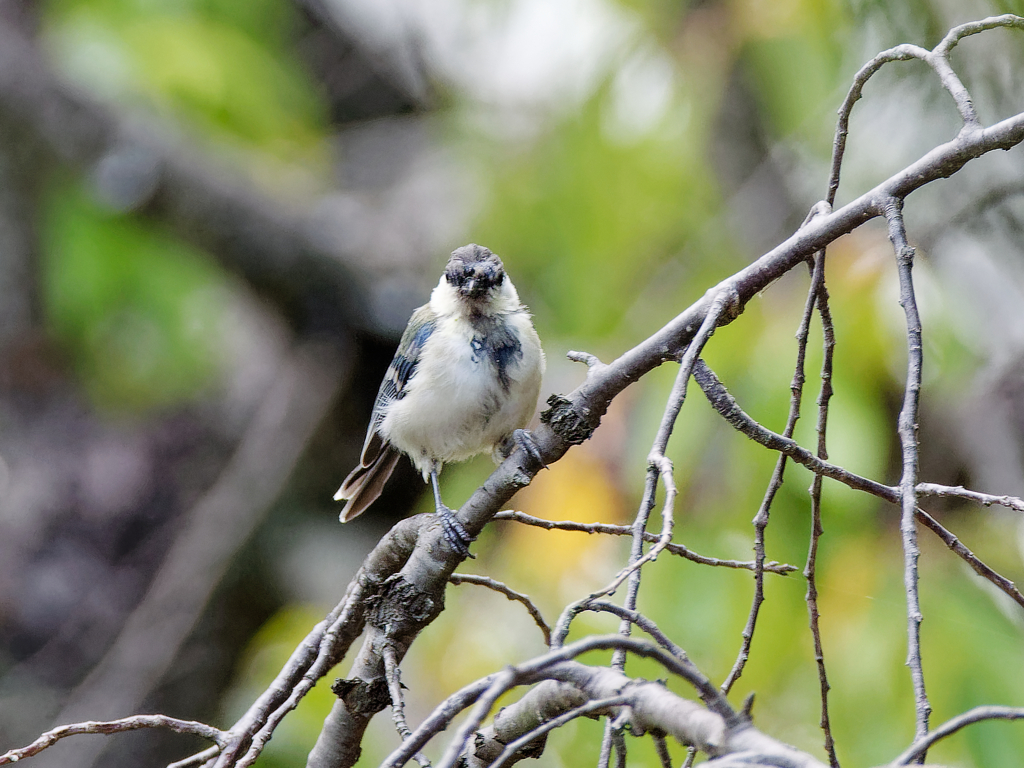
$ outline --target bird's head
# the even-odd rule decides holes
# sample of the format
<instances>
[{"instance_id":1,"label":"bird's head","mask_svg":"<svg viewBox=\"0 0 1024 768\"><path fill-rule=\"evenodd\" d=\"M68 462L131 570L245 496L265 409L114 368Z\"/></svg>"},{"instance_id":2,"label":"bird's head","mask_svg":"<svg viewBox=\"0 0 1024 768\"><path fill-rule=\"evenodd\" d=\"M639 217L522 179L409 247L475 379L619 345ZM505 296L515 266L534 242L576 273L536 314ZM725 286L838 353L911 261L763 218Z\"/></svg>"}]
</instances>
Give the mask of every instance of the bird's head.
<instances>
[{"instance_id":1,"label":"bird's head","mask_svg":"<svg viewBox=\"0 0 1024 768\"><path fill-rule=\"evenodd\" d=\"M483 246L470 244L454 250L445 270L445 279L450 287L463 299L476 302L486 302L501 288L506 279L503 263L499 257Z\"/></svg>"}]
</instances>

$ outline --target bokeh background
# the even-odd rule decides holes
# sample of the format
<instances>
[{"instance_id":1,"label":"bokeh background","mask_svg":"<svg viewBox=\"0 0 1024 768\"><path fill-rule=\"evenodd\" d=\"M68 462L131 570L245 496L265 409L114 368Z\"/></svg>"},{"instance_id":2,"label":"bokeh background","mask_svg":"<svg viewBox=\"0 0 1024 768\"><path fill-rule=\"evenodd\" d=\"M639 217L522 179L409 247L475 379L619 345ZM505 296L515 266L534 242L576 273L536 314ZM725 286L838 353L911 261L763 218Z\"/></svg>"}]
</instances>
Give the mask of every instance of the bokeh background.
<instances>
[{"instance_id":1,"label":"bokeh background","mask_svg":"<svg viewBox=\"0 0 1024 768\"><path fill-rule=\"evenodd\" d=\"M951 25L1001 12L1024 13L1021 0L246 0L0 0L0 750L22 745L54 723L155 712L227 726L257 696L307 630L337 601L363 556L395 519L430 507L419 479L404 466L371 513L342 528L331 496L356 459L377 385L411 309L425 300L452 248L478 241L500 254L534 315L550 361L543 395L574 389L584 373L563 354L577 348L609 360L643 339L717 283L783 239L824 194L836 110L857 68L879 50L905 41L933 47ZM906 210L926 334L921 479L1024 495L1024 157L1020 148L984 159L912 196ZM893 758L913 737L897 510L827 482L819 566L823 634L838 755L844 766L870 766ZM900 475L895 426L907 359L892 256L883 227L867 226L830 248L828 271L838 342L828 450L833 461L891 484ZM922 531L923 661L936 724L978 703L1024 705L1023 613ZM749 560L754 516L775 458L731 431L692 392L670 447L680 489L675 537L701 554ZM515 499L515 508L550 518L626 523L638 505L647 455L674 372L666 366L622 394L592 441L573 451ZM403 666L412 723L459 685L544 650L540 635L520 607L475 586L451 587L447 612L419 638ZM854 198L959 130L953 104L921 63L899 63L872 79L855 111L839 204ZM756 690L755 722L775 736L821 755L816 675L800 576L770 577L751 660L733 698ZM807 276L800 270L772 287L712 339L706 357L749 413L777 431L783 427ZM646 571L639 604L717 681L732 667L753 591L749 573L711 569L664 556ZM488 574L532 595L547 617L606 582L626 560L626 542L492 524L464 570ZM1002 29L963 41L954 57L987 123L1024 110L1024 36ZM75 739L34 760L34 766L161 766L198 746L178 735L142 733ZM984 560L1012 580L1024 577L1019 515L936 500L927 506ZM803 566L809 533L808 472L790 466L767 532L768 558ZM957 766L1019 766L1024 743L1018 724L978 724L932 751L934 760ZM279 729L259 765L301 766L332 700L322 684ZM551 738L543 764L571 766L596 762L601 726L586 720ZM445 470L444 497L458 505L491 471L487 458ZM800 441L812 446L820 331L813 330ZM374 765L398 743L386 713L367 734L362 764ZM615 629L612 618L580 617L572 636ZM630 760L655 765L650 741L633 740ZM661 670L630 661L630 674L661 677Z\"/></svg>"}]
</instances>

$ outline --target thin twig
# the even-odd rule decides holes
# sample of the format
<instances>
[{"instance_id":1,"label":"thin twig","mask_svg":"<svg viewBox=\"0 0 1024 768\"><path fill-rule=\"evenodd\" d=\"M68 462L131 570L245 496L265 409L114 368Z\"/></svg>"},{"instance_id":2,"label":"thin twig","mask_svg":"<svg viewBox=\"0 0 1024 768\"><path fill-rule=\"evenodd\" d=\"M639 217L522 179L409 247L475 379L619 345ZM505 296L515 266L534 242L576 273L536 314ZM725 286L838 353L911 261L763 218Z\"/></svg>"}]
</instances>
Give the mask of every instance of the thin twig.
<instances>
[{"instance_id":1,"label":"thin twig","mask_svg":"<svg viewBox=\"0 0 1024 768\"><path fill-rule=\"evenodd\" d=\"M986 720L997 719L1011 720L1024 719L1024 708L1020 708L1000 706L979 706L948 721L917 741L889 765L894 766L901 766L923 759L931 746L940 740L945 738L968 725Z\"/></svg>"},{"instance_id":2,"label":"thin twig","mask_svg":"<svg viewBox=\"0 0 1024 768\"><path fill-rule=\"evenodd\" d=\"M200 722L180 720L162 715L136 715L131 717L110 721L88 721L61 726L42 734L26 747L12 750L0 755L0 765L17 762L24 758L36 755L67 737L86 734L112 734L151 728L165 728L179 733L195 735L214 742L219 746L224 744L228 737L227 733Z\"/></svg>"},{"instance_id":3,"label":"thin twig","mask_svg":"<svg viewBox=\"0 0 1024 768\"><path fill-rule=\"evenodd\" d=\"M603 523L582 523L574 521L554 521L534 516L516 510L506 510L496 514L494 519L512 521L545 529L622 536L632 535L632 526L619 525ZM742 561L721 559L704 556L694 552L682 544L669 543L664 551L702 565L738 569L753 570L755 566L754 561ZM771 561L764 564L764 570L784 576L798 570L796 566ZM644 532L644 542L657 542L660 536L650 532Z\"/></svg>"},{"instance_id":4,"label":"thin twig","mask_svg":"<svg viewBox=\"0 0 1024 768\"><path fill-rule=\"evenodd\" d=\"M689 663L689 658L683 649L676 644L649 618L635 610L620 606L607 600L587 597L568 606L560 617L553 633L552 648L560 648L564 643L571 621L582 612L589 611L610 613L637 626L651 637L665 650L681 661Z\"/></svg>"},{"instance_id":5,"label":"thin twig","mask_svg":"<svg viewBox=\"0 0 1024 768\"><path fill-rule=\"evenodd\" d=\"M900 490L852 473L838 466L822 460L793 440L767 429L745 413L714 373L703 361L699 361L694 372L694 379L699 383L712 406L725 420L748 437L772 450L779 451L811 471L838 481L856 490L864 491L895 504L900 504Z\"/></svg>"},{"instance_id":6,"label":"thin twig","mask_svg":"<svg viewBox=\"0 0 1024 768\"><path fill-rule=\"evenodd\" d=\"M350 583L343 599L309 634L295 650L275 679L230 730L231 740L217 760L215 768L226 768L237 765L240 757L254 761L280 721L332 666L337 663L364 629L366 604L380 593L381 584L410 557L424 525L424 517L414 517L403 520L391 529L365 559L357 575ZM260 736L261 744L253 751L253 740Z\"/></svg>"},{"instance_id":7,"label":"thin twig","mask_svg":"<svg viewBox=\"0 0 1024 768\"><path fill-rule=\"evenodd\" d=\"M916 738L921 740L927 733L931 709L925 688L920 647L920 625L923 619L920 608L918 592L918 565L919 551L915 528L916 490L919 467L918 432L918 416L923 364L922 329L914 292L912 273L914 250L908 243L902 214L902 199L892 196L885 206L885 216L889 225L889 236L895 250L900 288L900 301L906 317L908 356L908 364L904 399L898 422L898 432L901 444L903 469L900 485L902 510L900 527L904 552L904 582L907 605L908 645L907 664L910 669L915 697L916 723Z\"/></svg>"},{"instance_id":8,"label":"thin twig","mask_svg":"<svg viewBox=\"0 0 1024 768\"><path fill-rule=\"evenodd\" d=\"M626 768L627 760L627 748L624 730L626 722L622 716L628 714L625 708L621 715L613 720L609 719L612 745L613 745L616 758L615 764L616 768Z\"/></svg>"},{"instance_id":9,"label":"thin twig","mask_svg":"<svg viewBox=\"0 0 1024 768\"><path fill-rule=\"evenodd\" d=\"M676 492L671 463L664 454L678 414L685 400L687 383L699 359L700 352L728 308L736 306L737 298L731 290L723 289L716 294L699 330L685 352L648 460L648 487L641 509L646 507L648 512L653 505L655 485L659 475L666 486L666 497L662 508L663 528L656 544L643 556L631 561L606 587L589 595L593 598L612 594L625 579L658 556L667 546L671 539L673 520L673 504ZM638 514L637 526L644 512ZM635 538L642 542L642 534Z\"/></svg>"},{"instance_id":10,"label":"thin twig","mask_svg":"<svg viewBox=\"0 0 1024 768\"><path fill-rule=\"evenodd\" d=\"M909 44L900 45L876 55L858 71L839 111L833 146L832 160L827 197L828 204L834 204L839 182L851 114L854 105L861 97L866 83L886 63L916 59L926 62L937 72L944 87L952 96L965 126L972 128L980 127L970 96L949 65L949 52L963 37L997 27L1011 27L1024 28L1024 19L1011 14L1000 16L964 24L952 29L938 45L931 51Z\"/></svg>"},{"instance_id":11,"label":"thin twig","mask_svg":"<svg viewBox=\"0 0 1024 768\"><path fill-rule=\"evenodd\" d=\"M472 574L454 573L449 578L450 583L457 585L465 583L483 586L504 595L511 601L516 601L523 604L543 634L545 645L550 646L551 642L551 629L544 619L539 609L527 595L514 591L505 584L490 577Z\"/></svg>"},{"instance_id":12,"label":"thin twig","mask_svg":"<svg viewBox=\"0 0 1024 768\"><path fill-rule=\"evenodd\" d=\"M765 532L769 521L771 504L783 483L787 458L786 454L779 454L771 479L753 521L755 534L753 549L755 554L754 583L754 592L747 621L741 634L741 644L736 660L721 687L723 693L728 693L742 674L748 659L760 608L764 601L764 564L766 559ZM817 284L812 271L812 279L800 325L797 334L797 356L790 387L791 393L789 410L783 436L790 440L800 415L803 388L805 381L805 359L810 324L815 304ZM820 209L814 206L801 226L805 226L818 215L829 212L827 207Z\"/></svg>"},{"instance_id":13,"label":"thin twig","mask_svg":"<svg viewBox=\"0 0 1024 768\"><path fill-rule=\"evenodd\" d=\"M743 411L710 369L705 366L695 369L694 379L700 383L713 407L731 424L750 438L773 450L784 451L792 458L812 471L843 483L854 489L864 491L899 506L901 495L898 488L883 485L849 472L818 458L795 443L765 428L752 419ZM994 571L976 557L951 533L940 525L923 510L917 509L915 513L917 519L936 533L952 551L963 559L977 572L990 581L1024 607L1024 598L1012 582Z\"/></svg>"},{"instance_id":14,"label":"thin twig","mask_svg":"<svg viewBox=\"0 0 1024 768\"><path fill-rule=\"evenodd\" d=\"M804 575L807 582L806 600L815 658L818 670L821 705L820 725L824 738L824 747L832 768L839 768L831 728L828 705L829 686L820 631L820 617L816 579L816 564L819 541L824 532L821 511L822 475L815 474L810 488L812 524L810 541ZM814 274L812 280L815 284L816 304L821 319L823 338L823 356L820 375L821 385L817 403L818 407L816 430L818 437L817 456L826 461L828 457L826 436L829 404L833 394L832 383L832 373L835 342L834 326L829 305L829 297L825 279L825 252L821 251L815 257Z\"/></svg>"},{"instance_id":15,"label":"thin twig","mask_svg":"<svg viewBox=\"0 0 1024 768\"><path fill-rule=\"evenodd\" d=\"M917 483L916 490L919 497L931 496L960 498L979 503L987 507L994 505L1002 506L1020 512L1024 512L1024 500L1017 497L1004 495L1000 496L991 495L966 489L962 486L948 486L930 483Z\"/></svg>"},{"instance_id":16,"label":"thin twig","mask_svg":"<svg viewBox=\"0 0 1024 768\"><path fill-rule=\"evenodd\" d=\"M1011 14L1005 14L1000 16L990 17L977 21L965 23L951 29L934 49L934 53L947 56L956 45L965 37L995 28L1006 27L1024 29L1024 18Z\"/></svg>"},{"instance_id":17,"label":"thin twig","mask_svg":"<svg viewBox=\"0 0 1024 768\"><path fill-rule=\"evenodd\" d=\"M589 597L612 594L628 575L627 592L624 603L627 610L635 610L641 579L641 566L653 560L670 544L674 522L674 503L677 493L672 462L664 454L684 402L693 367L701 351L714 332L719 319L729 305L735 303L737 296L727 291L720 291L715 297L696 335L685 351L648 458L648 467L644 494L632 528L632 542L628 567L620 572L609 586ZM657 543L643 554L644 535L651 511L654 506L659 478L665 488L665 500L662 508L663 526ZM610 719L605 726L597 768L608 768L613 742L619 763L625 762L625 743ZM621 670L625 667L625 653L617 650L612 656L611 667ZM631 622L624 619L620 625L619 633L627 637L631 631Z\"/></svg>"},{"instance_id":18,"label":"thin twig","mask_svg":"<svg viewBox=\"0 0 1024 768\"><path fill-rule=\"evenodd\" d=\"M164 768L193 768L193 766L202 766L217 756L220 751L220 747L213 746L175 762L169 764Z\"/></svg>"},{"instance_id":19,"label":"thin twig","mask_svg":"<svg viewBox=\"0 0 1024 768\"><path fill-rule=\"evenodd\" d=\"M387 682L392 705L392 716L397 730L403 741L411 736L411 732L407 724L405 714L404 697L402 691L401 674L395 650L392 645L386 644L382 651ZM431 768L431 762L421 753L417 752L413 757L422 768Z\"/></svg>"},{"instance_id":20,"label":"thin twig","mask_svg":"<svg viewBox=\"0 0 1024 768\"><path fill-rule=\"evenodd\" d=\"M838 112L838 118L834 140L830 176L826 200L830 205L834 204L840 180L842 162L844 157L850 117L855 104L862 96L867 81L886 63L911 59L925 59L929 52L915 45L903 44L878 54L860 68L854 77L850 88Z\"/></svg>"},{"instance_id":21,"label":"thin twig","mask_svg":"<svg viewBox=\"0 0 1024 768\"><path fill-rule=\"evenodd\" d=\"M953 534L930 515L918 507L916 514L916 519L934 532L946 544L948 548L961 558L978 574L993 584L1024 608L1024 596L1012 581L1002 576L982 561Z\"/></svg>"}]
</instances>

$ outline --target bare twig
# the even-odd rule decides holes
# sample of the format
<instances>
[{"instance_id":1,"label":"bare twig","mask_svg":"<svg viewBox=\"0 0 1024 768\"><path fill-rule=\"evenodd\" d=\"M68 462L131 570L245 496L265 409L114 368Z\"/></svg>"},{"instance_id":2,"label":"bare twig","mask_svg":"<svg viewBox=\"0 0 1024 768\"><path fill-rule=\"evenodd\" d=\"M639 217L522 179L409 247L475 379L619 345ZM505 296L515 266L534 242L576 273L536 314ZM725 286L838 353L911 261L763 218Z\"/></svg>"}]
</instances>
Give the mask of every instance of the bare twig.
<instances>
[{"instance_id":1,"label":"bare twig","mask_svg":"<svg viewBox=\"0 0 1024 768\"><path fill-rule=\"evenodd\" d=\"M919 497L931 496L960 498L978 503L988 507L994 505L1002 506L1020 512L1024 512L1024 500L1017 497L1003 495L1003 496L991 495L966 489L962 486L948 486L930 483L918 483L916 489Z\"/></svg>"},{"instance_id":2,"label":"bare twig","mask_svg":"<svg viewBox=\"0 0 1024 768\"><path fill-rule=\"evenodd\" d=\"M824 736L824 747L832 768L839 768L831 728L828 705L829 686L820 631L820 616L817 599L816 568L819 541L824 532L821 513L822 476L815 473L810 489L812 521L810 541L804 575L807 581L806 599L816 662L818 670L821 705L820 725ZM821 386L818 401L818 414L816 428L818 437L817 456L826 461L828 457L826 435L829 403L833 394L832 383L832 372L835 337L827 287L825 281L825 252L820 252L815 256L814 276L816 303L821 320L823 336L823 356L820 376Z\"/></svg>"},{"instance_id":3,"label":"bare twig","mask_svg":"<svg viewBox=\"0 0 1024 768\"><path fill-rule=\"evenodd\" d=\"M448 577L451 583L457 585L465 583L483 586L504 595L511 601L516 601L522 603L544 636L545 645L551 646L551 630L537 607L527 595L514 591L506 585L490 577L470 574L456 573Z\"/></svg>"},{"instance_id":4,"label":"bare twig","mask_svg":"<svg viewBox=\"0 0 1024 768\"><path fill-rule=\"evenodd\" d=\"M574 521L554 521L536 517L516 510L506 510L495 514L494 520L507 520L550 530L557 530L624 536L632 535L632 526L619 525L603 523L582 523ZM754 570L755 564L751 561L728 560L703 556L678 543L668 543L664 550L670 554L677 555L693 562L704 565L737 569ZM799 570L796 566L770 561L764 565L764 571L784 575ZM656 534L644 531L644 542L657 542L660 537Z\"/></svg>"},{"instance_id":5,"label":"bare twig","mask_svg":"<svg viewBox=\"0 0 1024 768\"><path fill-rule=\"evenodd\" d=\"M976 130L981 128L971 97L949 65L949 53L964 37L994 28L1001 27L1024 29L1024 18L1011 14L1006 14L960 25L951 30L931 52L914 45L900 45L877 55L859 70L840 109L834 143L827 201L833 205L839 184L841 166L848 134L849 120L854 104L861 98L864 86L870 78L886 63L911 59L919 59L929 64L939 76L943 86L953 98L966 130Z\"/></svg>"},{"instance_id":6,"label":"bare twig","mask_svg":"<svg viewBox=\"0 0 1024 768\"><path fill-rule=\"evenodd\" d=\"M700 328L684 354L660 424L648 457L648 468L644 495L633 525L631 551L628 566L619 573L609 586L589 597L612 594L628 575L627 592L624 603L627 610L635 610L641 579L641 566L652 561L670 544L674 522L674 503L677 493L672 462L664 455L667 445L684 402L692 371L701 351L714 332L720 318L737 297L726 290L716 295ZM655 545L643 554L644 536L650 513L654 505L659 477L665 489L665 497L662 509L662 531ZM613 740L616 736L613 722L608 720L605 727L598 768L607 768ZM615 651L612 660L612 668L624 669L625 652ZM619 628L620 635L629 636L632 622L624 619ZM625 759L625 745L621 741L616 751L621 762Z\"/></svg>"},{"instance_id":7,"label":"bare twig","mask_svg":"<svg viewBox=\"0 0 1024 768\"><path fill-rule=\"evenodd\" d=\"M1024 18L1011 14L1004 14L999 16L992 17L959 25L950 30L939 44L934 49L935 54L947 57L954 47L964 38L985 31L1001 27L1024 29Z\"/></svg>"},{"instance_id":8,"label":"bare twig","mask_svg":"<svg viewBox=\"0 0 1024 768\"><path fill-rule=\"evenodd\" d=\"M939 76L943 86L953 98L966 130L978 130L980 126L970 95L949 64L949 53L963 37L998 27L1010 27L1024 29L1024 18L1010 14L1000 16L963 24L953 28L931 52L914 45L900 45L877 55L859 70L840 109L833 148L832 163L827 198L828 204L834 204L847 137L850 117L854 104L861 98L864 87L869 79L886 63L915 59L927 62Z\"/></svg>"},{"instance_id":9,"label":"bare twig","mask_svg":"<svg viewBox=\"0 0 1024 768\"><path fill-rule=\"evenodd\" d=\"M889 225L889 236L896 254L900 288L900 302L906 316L908 355L908 365L904 399L898 422L898 429L902 450L903 471L900 483L902 512L900 526L904 552L904 582L907 602L908 648L907 664L910 669L915 695L916 723L916 738L921 739L927 732L931 708L926 694L920 649L920 625L923 619L920 608L918 593L918 563L919 551L915 529L916 491L919 467L918 432L918 415L923 363L922 333L920 317L917 308L912 277L914 250L908 243L902 214L902 199L893 196L885 205L885 215Z\"/></svg>"},{"instance_id":10,"label":"bare twig","mask_svg":"<svg viewBox=\"0 0 1024 768\"><path fill-rule=\"evenodd\" d=\"M600 746L600 750L597 764L598 768L608 768L610 764L614 748L614 740L615 734L613 722L609 719L605 723L602 740Z\"/></svg>"},{"instance_id":11,"label":"bare twig","mask_svg":"<svg viewBox=\"0 0 1024 768\"><path fill-rule=\"evenodd\" d=\"M606 600L589 597L568 606L562 613L553 633L552 648L559 648L563 646L572 620L582 612L589 611L610 613L637 626L649 635L665 650L681 661L690 662L687 654L664 633L652 620L635 610L620 606Z\"/></svg>"},{"instance_id":12,"label":"bare twig","mask_svg":"<svg viewBox=\"0 0 1024 768\"><path fill-rule=\"evenodd\" d=\"M588 369L599 370L604 364L594 355L586 352L578 351L569 351L565 354L569 360L586 364Z\"/></svg>"},{"instance_id":13,"label":"bare twig","mask_svg":"<svg viewBox=\"0 0 1024 768\"><path fill-rule=\"evenodd\" d=\"M902 766L924 758L929 748L938 741L945 738L968 725L986 720L998 719L1011 720L1024 719L1024 708L997 706L980 706L951 719L917 741L889 765L894 766Z\"/></svg>"},{"instance_id":14,"label":"bare twig","mask_svg":"<svg viewBox=\"0 0 1024 768\"><path fill-rule=\"evenodd\" d=\"M838 481L854 489L864 491L895 504L900 504L900 492L898 488L888 486L858 475L820 459L791 439L767 429L746 414L712 371L700 360L694 371L694 377L701 387L712 406L729 423L748 437L770 449L778 451L814 472Z\"/></svg>"},{"instance_id":15,"label":"bare twig","mask_svg":"<svg viewBox=\"0 0 1024 768\"><path fill-rule=\"evenodd\" d=\"M274 681L230 730L230 740L218 762L221 767L233 766L248 749L254 736L259 733L271 734L274 727L331 667L336 664L364 629L366 604L381 594L387 581L410 557L425 519L421 516L400 521L378 544L366 559L348 588L345 597L309 634L293 653Z\"/></svg>"},{"instance_id":16,"label":"bare twig","mask_svg":"<svg viewBox=\"0 0 1024 768\"><path fill-rule=\"evenodd\" d=\"M959 539L924 510L918 508L916 514L917 520L934 532L947 546L951 550L962 559L978 574L992 583L1024 608L1024 596L1012 581L999 574L978 558Z\"/></svg>"},{"instance_id":17,"label":"bare twig","mask_svg":"<svg viewBox=\"0 0 1024 768\"><path fill-rule=\"evenodd\" d=\"M626 606L634 608L640 577L632 577L646 563L654 560L671 540L673 524L673 504L677 493L671 462L664 454L676 420L685 400L687 384L702 349L725 313L736 306L738 298L733 291L721 290L716 293L697 333L685 352L648 460L648 481L640 511L634 524L634 544L629 565L617 574L609 585L590 596L611 595L628 576L632 579ZM650 510L653 506L657 481L660 477L665 487L665 499L662 510L663 528L657 542L646 554L642 554L643 533Z\"/></svg>"},{"instance_id":18,"label":"bare twig","mask_svg":"<svg viewBox=\"0 0 1024 768\"><path fill-rule=\"evenodd\" d=\"M106 735L150 728L165 728L179 733L195 735L214 742L218 745L224 745L228 735L220 730L199 722L181 720L161 715L136 715L113 721L89 721L60 726L39 736L31 745L0 754L0 765L18 762L22 759L36 755L63 739L71 736L87 734L102 734Z\"/></svg>"},{"instance_id":19,"label":"bare twig","mask_svg":"<svg viewBox=\"0 0 1024 768\"><path fill-rule=\"evenodd\" d=\"M560 663L592 650L609 649L621 649L658 661L669 671L682 677L697 689L698 693L712 711L728 722L732 722L737 716L726 700L710 682L692 663L682 661L666 653L655 645L629 637L616 635L588 638L550 652L539 658L517 667L510 667L497 675L487 690L481 695L467 719L460 726L439 763L438 768L453 768L473 733L491 710L498 698L513 687L535 680L537 675Z\"/></svg>"},{"instance_id":20,"label":"bare twig","mask_svg":"<svg viewBox=\"0 0 1024 768\"><path fill-rule=\"evenodd\" d=\"M805 449L760 425L743 412L711 370L704 365L695 370L694 377L701 385L712 404L727 421L750 438L774 450L784 451L795 460L818 474L835 479L855 489L867 492L896 505L900 505L901 494L899 489L883 485L853 474L819 459ZM956 537L919 508L915 513L918 520L938 534L951 550L963 559L976 571L1024 606L1024 598L1011 581L999 575L973 555Z\"/></svg>"},{"instance_id":21,"label":"bare twig","mask_svg":"<svg viewBox=\"0 0 1024 768\"><path fill-rule=\"evenodd\" d=\"M619 715L613 720L608 720L611 742L614 752L616 758L615 763L616 768L626 768L627 758L627 747L624 733L624 729L628 722L628 718L629 712L628 707L623 707Z\"/></svg>"},{"instance_id":22,"label":"bare twig","mask_svg":"<svg viewBox=\"0 0 1024 768\"><path fill-rule=\"evenodd\" d=\"M833 146L832 162L826 200L830 205L834 204L840 180L842 162L844 157L850 117L854 106L861 97L866 83L886 63L911 59L925 59L929 52L915 45L904 44L877 54L857 72L845 99L838 111L838 117Z\"/></svg>"},{"instance_id":23,"label":"bare twig","mask_svg":"<svg viewBox=\"0 0 1024 768\"><path fill-rule=\"evenodd\" d=\"M178 761L168 764L165 768L191 768L204 765L216 757L220 750L220 747L214 746Z\"/></svg>"},{"instance_id":24,"label":"bare twig","mask_svg":"<svg viewBox=\"0 0 1024 768\"><path fill-rule=\"evenodd\" d=\"M524 725L513 733L503 728L507 743L527 734L536 735L536 728L544 722L592 701L620 695L626 699L614 716L618 725L629 725L633 734L659 731L684 744L694 744L712 757L735 753L763 765L784 765L794 768L821 768L822 763L757 731L745 717L712 700L721 695L705 677L700 684L701 695L712 711L672 694L663 683L631 680L617 670L606 667L593 667L563 658L589 650L623 648L654 658L675 674L685 673L686 666L668 667L671 657L650 644L634 638L613 635L593 637L478 681L453 696L432 713L416 733L384 762L381 768L398 768L433 735L439 732L460 710L476 702L468 727L459 728L440 765L449 765L452 758L466 758L473 767L489 765L501 750L478 759L469 743L491 742L495 736L473 736L473 721L478 723L489 700L501 689L545 680L519 701L504 708L496 717ZM545 713L542 720L532 713ZM557 712L548 704L557 702ZM460 754L459 744L467 746Z\"/></svg>"},{"instance_id":25,"label":"bare twig","mask_svg":"<svg viewBox=\"0 0 1024 768\"><path fill-rule=\"evenodd\" d=\"M392 714L396 729L403 740L408 738L411 734L405 716L404 698L402 691L401 675L394 648L387 644L382 651L385 668L385 672L392 705ZM422 753L415 753L414 758L418 764L424 768L430 768L431 763Z\"/></svg>"},{"instance_id":26,"label":"bare twig","mask_svg":"<svg viewBox=\"0 0 1024 768\"><path fill-rule=\"evenodd\" d=\"M780 454L768 486L753 521L755 533L754 544L754 592L747 621L741 634L741 644L736 660L721 687L724 693L728 693L741 675L748 659L760 608L764 600L764 564L766 559L765 532L769 519L771 506L778 491L782 486L787 458L786 454ZM790 440L800 415L803 388L805 381L805 357L810 324L816 299L816 284L812 269L812 282L796 337L797 341L797 357L790 389L791 393L789 410L783 436ZM814 206L803 223L804 227L817 216L827 214L829 206Z\"/></svg>"}]
</instances>

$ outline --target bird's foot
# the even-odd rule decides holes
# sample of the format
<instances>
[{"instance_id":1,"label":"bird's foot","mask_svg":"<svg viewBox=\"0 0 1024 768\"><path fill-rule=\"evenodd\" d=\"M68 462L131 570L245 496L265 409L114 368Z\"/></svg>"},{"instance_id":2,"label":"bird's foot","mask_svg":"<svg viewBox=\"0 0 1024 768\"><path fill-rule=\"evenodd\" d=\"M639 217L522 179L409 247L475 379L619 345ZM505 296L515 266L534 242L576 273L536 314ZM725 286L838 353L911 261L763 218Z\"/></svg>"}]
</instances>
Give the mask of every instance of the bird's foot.
<instances>
[{"instance_id":1,"label":"bird's foot","mask_svg":"<svg viewBox=\"0 0 1024 768\"><path fill-rule=\"evenodd\" d=\"M531 459L544 469L548 468L535 441L530 432L524 429L515 429L512 433L512 437L517 446L521 448Z\"/></svg>"},{"instance_id":2,"label":"bird's foot","mask_svg":"<svg viewBox=\"0 0 1024 768\"><path fill-rule=\"evenodd\" d=\"M453 509L442 504L436 507L436 513L440 519L445 538L455 551L459 553L462 557L475 558L469 551L469 546L475 539L468 532L458 519Z\"/></svg>"}]
</instances>

